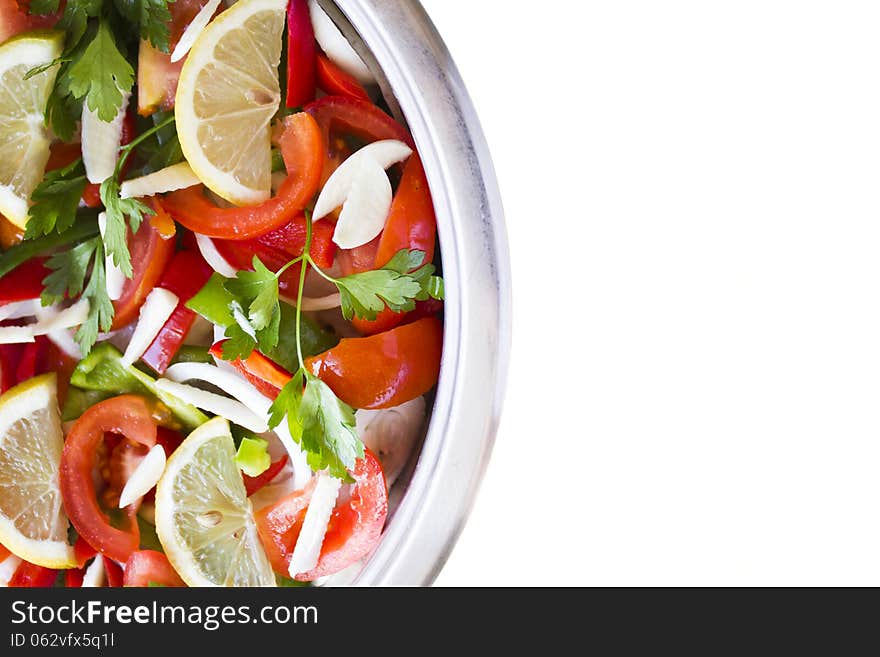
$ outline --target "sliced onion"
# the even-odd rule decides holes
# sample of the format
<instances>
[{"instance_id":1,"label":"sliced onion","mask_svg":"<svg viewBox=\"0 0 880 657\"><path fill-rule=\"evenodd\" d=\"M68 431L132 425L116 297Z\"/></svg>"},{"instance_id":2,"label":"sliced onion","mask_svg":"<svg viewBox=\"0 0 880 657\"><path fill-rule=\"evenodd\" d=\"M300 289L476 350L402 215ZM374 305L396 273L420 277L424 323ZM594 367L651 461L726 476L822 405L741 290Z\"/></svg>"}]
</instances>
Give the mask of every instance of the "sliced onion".
<instances>
[{"instance_id":1,"label":"sliced onion","mask_svg":"<svg viewBox=\"0 0 880 657\"><path fill-rule=\"evenodd\" d=\"M122 294L126 280L126 276L122 271L115 263L112 256L108 254L105 257L105 281L109 298L114 301L119 299ZM104 238L106 229L106 212L101 212L98 216L98 226L102 239Z\"/></svg>"},{"instance_id":2,"label":"sliced onion","mask_svg":"<svg viewBox=\"0 0 880 657\"><path fill-rule=\"evenodd\" d=\"M47 332L47 338L51 341L64 353L76 361L83 359L81 348L75 339L72 331L68 329L58 329ZM36 311L35 315L38 321L53 321L59 313L58 309L54 306L43 307L39 306Z\"/></svg>"},{"instance_id":3,"label":"sliced onion","mask_svg":"<svg viewBox=\"0 0 880 657\"><path fill-rule=\"evenodd\" d=\"M390 182L383 168L369 158L365 158L359 162L359 169L334 231L333 240L341 249L351 249L367 244L382 232L392 205L393 195Z\"/></svg>"},{"instance_id":4,"label":"sliced onion","mask_svg":"<svg viewBox=\"0 0 880 657\"><path fill-rule=\"evenodd\" d=\"M181 162L150 174L123 182L120 188L120 197L124 199L145 197L186 188L193 186L201 182L187 162Z\"/></svg>"},{"instance_id":5,"label":"sliced onion","mask_svg":"<svg viewBox=\"0 0 880 657\"><path fill-rule=\"evenodd\" d=\"M106 581L106 572L104 566L104 560L102 554L97 554L90 564L85 570L81 587L84 588L94 588L103 587Z\"/></svg>"},{"instance_id":6,"label":"sliced onion","mask_svg":"<svg viewBox=\"0 0 880 657\"><path fill-rule=\"evenodd\" d=\"M391 487L407 463L416 443L421 436L425 421L425 411L426 405L424 397L419 397L396 407L379 410L357 410L356 415L356 430L361 440L379 459L382 465L388 487Z\"/></svg>"},{"instance_id":7,"label":"sliced onion","mask_svg":"<svg viewBox=\"0 0 880 657\"><path fill-rule=\"evenodd\" d=\"M222 417L251 431L261 433L268 430L268 425L264 416L258 416L240 402L229 398L188 385L175 382L168 379L163 378L156 381L156 387L188 404Z\"/></svg>"},{"instance_id":8,"label":"sliced onion","mask_svg":"<svg viewBox=\"0 0 880 657\"><path fill-rule=\"evenodd\" d=\"M150 346L176 308L179 302L179 297L173 293L163 288L154 288L149 294L140 310L139 319L121 361L128 365L134 364Z\"/></svg>"},{"instance_id":9,"label":"sliced onion","mask_svg":"<svg viewBox=\"0 0 880 657\"><path fill-rule=\"evenodd\" d=\"M161 445L155 445L148 453L132 473L121 492L119 502L119 508L125 508L143 496L156 486L164 471L166 463L166 455L164 449Z\"/></svg>"},{"instance_id":10,"label":"sliced onion","mask_svg":"<svg viewBox=\"0 0 880 657\"><path fill-rule=\"evenodd\" d=\"M177 62L185 56L189 51L202 31L210 21L220 4L221 0L210 0L196 15L192 21L185 29L171 55L171 63Z\"/></svg>"},{"instance_id":11,"label":"sliced onion","mask_svg":"<svg viewBox=\"0 0 880 657\"><path fill-rule=\"evenodd\" d=\"M195 234L199 249L204 259L214 271L227 278L232 278L236 276L237 271L218 251L211 238L201 234Z\"/></svg>"},{"instance_id":12,"label":"sliced onion","mask_svg":"<svg viewBox=\"0 0 880 657\"><path fill-rule=\"evenodd\" d=\"M102 121L97 114L89 109L87 103L83 103L81 127L82 155L88 181L98 185L113 175L116 166L123 128L123 123L129 100L130 94L125 94L121 105L116 117L110 122Z\"/></svg>"},{"instance_id":13,"label":"sliced onion","mask_svg":"<svg viewBox=\"0 0 880 657\"><path fill-rule=\"evenodd\" d=\"M30 299L17 302L8 303L0 307L0 321L4 321L10 319L19 319L25 317L35 316L41 306L40 299Z\"/></svg>"},{"instance_id":14,"label":"sliced onion","mask_svg":"<svg viewBox=\"0 0 880 657\"><path fill-rule=\"evenodd\" d=\"M21 326L10 326L0 327L0 344L24 343L33 342L36 336L45 335L51 332L80 325L87 319L89 311L89 303L87 299L82 299L69 307L62 310L51 317L32 324Z\"/></svg>"},{"instance_id":15,"label":"sliced onion","mask_svg":"<svg viewBox=\"0 0 880 657\"><path fill-rule=\"evenodd\" d=\"M0 587L6 587L18 568L22 561L21 559L13 554L10 554L7 558L0 562Z\"/></svg>"},{"instance_id":16,"label":"sliced onion","mask_svg":"<svg viewBox=\"0 0 880 657\"><path fill-rule=\"evenodd\" d=\"M316 312L335 309L341 306L341 296L339 292L322 297L302 297L301 310L308 312ZM296 305L296 299L283 296L279 297L287 303L294 306Z\"/></svg>"},{"instance_id":17,"label":"sliced onion","mask_svg":"<svg viewBox=\"0 0 880 657\"><path fill-rule=\"evenodd\" d=\"M375 84L375 78L369 69L332 20L320 6L316 0L309 0L309 9L316 40L329 59L345 71L356 78L363 84Z\"/></svg>"},{"instance_id":18,"label":"sliced onion","mask_svg":"<svg viewBox=\"0 0 880 657\"><path fill-rule=\"evenodd\" d=\"M330 518L335 506L341 484L340 480L325 474L320 473L298 537L291 558L289 566L289 573L291 577L314 569L318 561Z\"/></svg>"},{"instance_id":19,"label":"sliced onion","mask_svg":"<svg viewBox=\"0 0 880 657\"><path fill-rule=\"evenodd\" d=\"M384 170L395 164L403 161L412 155L412 150L403 142L396 140L382 140L368 145L354 153L343 162L330 177L319 194L312 217L316 221L326 216L344 203L349 196L358 174L360 165L363 160L368 158L373 160Z\"/></svg>"},{"instance_id":20,"label":"sliced onion","mask_svg":"<svg viewBox=\"0 0 880 657\"><path fill-rule=\"evenodd\" d=\"M285 416L282 421L274 430L280 441L286 450L289 456L289 462L294 474L294 489L301 489L305 487L313 476L313 472L308 462L308 458L306 453L297 442L295 442L289 430L287 416Z\"/></svg>"}]
</instances>

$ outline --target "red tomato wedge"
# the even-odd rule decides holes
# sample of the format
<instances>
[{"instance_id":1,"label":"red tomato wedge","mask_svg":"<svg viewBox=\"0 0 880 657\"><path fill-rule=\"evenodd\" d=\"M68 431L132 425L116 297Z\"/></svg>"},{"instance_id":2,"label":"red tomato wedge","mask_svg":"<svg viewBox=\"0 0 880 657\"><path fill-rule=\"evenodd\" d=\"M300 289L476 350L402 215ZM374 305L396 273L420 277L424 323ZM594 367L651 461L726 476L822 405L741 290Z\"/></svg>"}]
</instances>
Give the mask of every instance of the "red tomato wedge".
<instances>
[{"instance_id":1,"label":"red tomato wedge","mask_svg":"<svg viewBox=\"0 0 880 657\"><path fill-rule=\"evenodd\" d=\"M307 581L337 573L371 553L380 539L387 515L387 493L384 475L379 460L367 449L364 458L358 461L352 475L355 481L349 498L336 506L329 521L317 565L312 571L297 575L296 580ZM256 517L258 532L274 569L287 577L289 564L310 501L315 479L308 486L257 512Z\"/></svg>"},{"instance_id":2,"label":"red tomato wedge","mask_svg":"<svg viewBox=\"0 0 880 657\"><path fill-rule=\"evenodd\" d=\"M172 217L192 231L214 238L237 240L247 240L261 236L288 223L303 211L318 191L325 158L321 131L314 119L305 112L286 117L280 140L280 145L288 173L276 196L259 205L236 208L219 208L203 194L203 188L199 185L171 193L165 197L163 204Z\"/></svg>"},{"instance_id":3,"label":"red tomato wedge","mask_svg":"<svg viewBox=\"0 0 880 657\"><path fill-rule=\"evenodd\" d=\"M156 286L173 255L176 242L174 224L160 207L154 206L157 214L143 221L139 229L129 240L129 246L133 271L132 277L126 280L121 297L113 303L115 311L112 329L117 329L127 325L137 318L140 308L147 296Z\"/></svg>"},{"instance_id":4,"label":"red tomato wedge","mask_svg":"<svg viewBox=\"0 0 880 657\"><path fill-rule=\"evenodd\" d=\"M139 550L132 553L125 565L123 585L127 587L147 587L151 585L156 585L168 587L184 587L185 584L173 568L165 555L160 552L152 550Z\"/></svg>"},{"instance_id":5,"label":"red tomato wedge","mask_svg":"<svg viewBox=\"0 0 880 657\"><path fill-rule=\"evenodd\" d=\"M328 385L338 397L351 406L360 409L378 409L394 407L425 394L436 384L439 376L443 331L441 322L432 316L370 337L344 339L335 347L306 361L306 367Z\"/></svg>"},{"instance_id":6,"label":"red tomato wedge","mask_svg":"<svg viewBox=\"0 0 880 657\"><path fill-rule=\"evenodd\" d=\"M46 16L30 15L28 9L30 5L30 1L8 0L0 0L0 43L21 33L33 30L52 28L60 18L60 11Z\"/></svg>"},{"instance_id":7,"label":"red tomato wedge","mask_svg":"<svg viewBox=\"0 0 880 657\"><path fill-rule=\"evenodd\" d=\"M250 496L262 489L277 477L288 461L288 456L284 455L276 461L272 463L266 471L256 477L252 477L243 473L242 476L244 480L247 496Z\"/></svg>"},{"instance_id":8,"label":"red tomato wedge","mask_svg":"<svg viewBox=\"0 0 880 657\"><path fill-rule=\"evenodd\" d=\"M89 408L74 424L67 436L62 454L60 470L61 493L65 510L73 525L81 537L100 553L120 562L125 562L139 544L139 534L137 523L131 518L127 532L112 526L108 517L98 505L93 474L95 467L98 447L106 432L118 433L132 441L150 448L156 444L157 429L150 410L143 398L133 395L122 395L99 403Z\"/></svg>"}]
</instances>

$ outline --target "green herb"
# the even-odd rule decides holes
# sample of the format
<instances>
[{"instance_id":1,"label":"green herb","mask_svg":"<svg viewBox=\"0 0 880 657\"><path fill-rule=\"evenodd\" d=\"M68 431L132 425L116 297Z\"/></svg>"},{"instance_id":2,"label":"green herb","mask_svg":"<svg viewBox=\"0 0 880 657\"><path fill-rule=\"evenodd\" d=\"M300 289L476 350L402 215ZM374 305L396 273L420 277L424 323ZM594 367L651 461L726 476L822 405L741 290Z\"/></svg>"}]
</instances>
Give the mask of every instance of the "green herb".
<instances>
[{"instance_id":1,"label":"green herb","mask_svg":"<svg viewBox=\"0 0 880 657\"><path fill-rule=\"evenodd\" d=\"M32 239L55 232L62 233L70 229L73 225L77 214L79 203L87 183L82 160L78 159L66 167L48 172L41 183L35 189L31 197L32 204L29 211L29 217L25 233L25 239Z\"/></svg>"},{"instance_id":2,"label":"green herb","mask_svg":"<svg viewBox=\"0 0 880 657\"><path fill-rule=\"evenodd\" d=\"M44 280L44 290L42 294L42 302L44 306L59 302L65 297L74 297L80 295L89 301L89 315L77 331L75 338L83 352L87 355L97 339L99 331L106 331L110 329L114 314L114 309L107 292L105 269L104 244L98 236L78 244L69 250L56 253L47 261L46 266L53 271ZM90 269L91 275L87 285L84 283Z\"/></svg>"},{"instance_id":3,"label":"green herb","mask_svg":"<svg viewBox=\"0 0 880 657\"><path fill-rule=\"evenodd\" d=\"M105 342L95 347L88 356L79 362L71 377L71 385L81 389L109 393L113 395L132 393L153 396L166 405L186 429L194 429L207 421L208 417L193 406L185 404L175 397L157 388L155 379L137 368L121 362L122 353L112 345Z\"/></svg>"},{"instance_id":4,"label":"green herb","mask_svg":"<svg viewBox=\"0 0 880 657\"><path fill-rule=\"evenodd\" d=\"M168 5L175 0L114 0L114 4L122 16L130 22L139 26L139 32L142 39L150 41L153 46L165 53L169 52L169 26L172 17Z\"/></svg>"},{"instance_id":5,"label":"green herb","mask_svg":"<svg viewBox=\"0 0 880 657\"><path fill-rule=\"evenodd\" d=\"M102 121L109 122L114 120L122 106L125 95L131 91L134 81L134 72L132 67L119 50L107 22L101 20L95 36L79 57L74 60L66 72L67 84L71 94L77 99L84 99L89 109L97 114Z\"/></svg>"},{"instance_id":6,"label":"green herb","mask_svg":"<svg viewBox=\"0 0 880 657\"><path fill-rule=\"evenodd\" d=\"M228 339L223 346L223 358L230 360L247 356L259 345L262 351L267 352L275 348L279 342L280 308L278 278L284 269L277 274L269 270L255 255L253 261L254 271L239 271L234 279L228 279L223 286L234 297L230 307L234 321L227 329L226 334Z\"/></svg>"},{"instance_id":7,"label":"green herb","mask_svg":"<svg viewBox=\"0 0 880 657\"><path fill-rule=\"evenodd\" d=\"M443 299L442 279L433 275L435 268L432 264L424 264L425 252L405 249L398 252L387 265L381 269L359 273L338 279L328 279L336 283L341 295L342 309L344 317L349 320L356 316L363 319L374 320L377 314L387 307L396 312L408 312L414 309L416 300L425 300L430 297Z\"/></svg>"},{"instance_id":8,"label":"green herb","mask_svg":"<svg viewBox=\"0 0 880 657\"><path fill-rule=\"evenodd\" d=\"M71 228L62 234L54 233L31 240L23 241L0 254L0 276L4 275L13 269L31 258L59 247L91 238L98 234L98 230L95 211L81 215Z\"/></svg>"},{"instance_id":9,"label":"green herb","mask_svg":"<svg viewBox=\"0 0 880 657\"><path fill-rule=\"evenodd\" d=\"M265 439L245 437L241 441L236 454L235 461L241 471L245 474L251 477L257 477L268 469L271 465L271 458L267 452L268 443Z\"/></svg>"}]
</instances>

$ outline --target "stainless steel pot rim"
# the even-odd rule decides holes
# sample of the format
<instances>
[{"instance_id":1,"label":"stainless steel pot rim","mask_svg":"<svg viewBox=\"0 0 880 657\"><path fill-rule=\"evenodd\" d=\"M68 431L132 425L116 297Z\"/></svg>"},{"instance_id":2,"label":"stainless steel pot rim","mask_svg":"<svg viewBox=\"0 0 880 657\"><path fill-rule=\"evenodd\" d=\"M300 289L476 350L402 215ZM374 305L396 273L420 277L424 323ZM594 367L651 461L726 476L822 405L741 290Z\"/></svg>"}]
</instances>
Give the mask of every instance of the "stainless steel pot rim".
<instances>
[{"instance_id":1,"label":"stainless steel pot rim","mask_svg":"<svg viewBox=\"0 0 880 657\"><path fill-rule=\"evenodd\" d=\"M416 0L320 0L322 5L373 69L381 72L383 91L391 94L410 127L425 167L436 209L446 288L444 355L432 418L415 471L376 551L351 582L356 585L427 585L433 582L449 555L470 511L492 449L505 388L511 333L511 306L509 260L502 205L489 152L473 106L445 45L421 5Z\"/></svg>"}]
</instances>

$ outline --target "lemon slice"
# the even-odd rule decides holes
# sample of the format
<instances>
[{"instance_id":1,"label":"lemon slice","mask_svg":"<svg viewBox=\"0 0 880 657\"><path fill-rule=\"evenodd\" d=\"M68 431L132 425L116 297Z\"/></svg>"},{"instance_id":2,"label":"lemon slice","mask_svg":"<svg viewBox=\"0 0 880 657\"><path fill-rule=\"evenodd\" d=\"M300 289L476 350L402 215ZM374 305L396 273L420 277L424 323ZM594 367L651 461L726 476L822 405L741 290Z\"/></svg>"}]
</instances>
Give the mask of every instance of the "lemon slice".
<instances>
[{"instance_id":1,"label":"lemon slice","mask_svg":"<svg viewBox=\"0 0 880 657\"><path fill-rule=\"evenodd\" d=\"M270 122L280 104L278 69L281 53L281 38L285 23L286 0L241 0L213 20L198 36L182 69L175 98L175 114L182 151L196 175L214 193L236 205L258 204L271 196L271 159Z\"/></svg>"},{"instance_id":2,"label":"lemon slice","mask_svg":"<svg viewBox=\"0 0 880 657\"><path fill-rule=\"evenodd\" d=\"M67 543L68 519L63 509L60 489L59 470L63 444L63 437L57 400L56 375L52 373L33 378L13 388L0 397L0 542L19 558L44 567L61 569L75 566L73 548Z\"/></svg>"},{"instance_id":3,"label":"lemon slice","mask_svg":"<svg viewBox=\"0 0 880 657\"><path fill-rule=\"evenodd\" d=\"M57 65L25 81L25 74L34 67L46 64L60 56L63 46L63 33L36 32L13 38L0 46L0 212L19 228L24 228L27 221L30 195L42 179L49 154L50 136L44 122L44 110L57 74Z\"/></svg>"},{"instance_id":4,"label":"lemon slice","mask_svg":"<svg viewBox=\"0 0 880 657\"><path fill-rule=\"evenodd\" d=\"M235 462L235 449L228 422L219 416L196 429L171 456L156 489L155 512L157 534L173 567L189 586L275 586L276 582L271 566L259 540L252 510L241 475Z\"/></svg>"}]
</instances>

